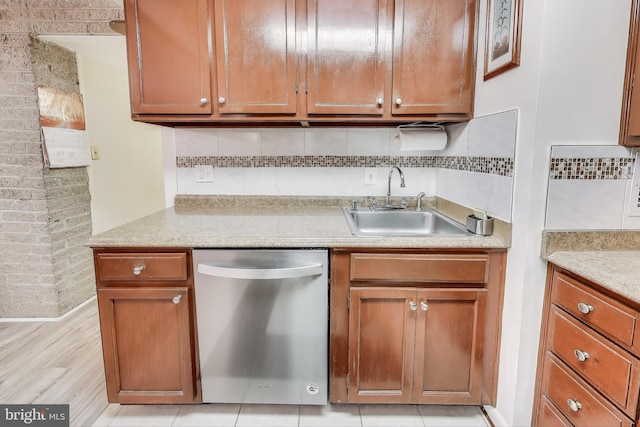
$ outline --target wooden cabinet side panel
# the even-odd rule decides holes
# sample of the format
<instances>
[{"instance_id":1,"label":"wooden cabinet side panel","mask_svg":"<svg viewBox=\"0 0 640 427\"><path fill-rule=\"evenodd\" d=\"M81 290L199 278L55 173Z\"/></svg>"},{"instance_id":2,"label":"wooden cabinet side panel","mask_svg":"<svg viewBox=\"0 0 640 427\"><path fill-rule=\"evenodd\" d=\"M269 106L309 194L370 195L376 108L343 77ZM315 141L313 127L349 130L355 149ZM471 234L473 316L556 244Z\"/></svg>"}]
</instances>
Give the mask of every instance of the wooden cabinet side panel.
<instances>
[{"instance_id":1,"label":"wooden cabinet side panel","mask_svg":"<svg viewBox=\"0 0 640 427\"><path fill-rule=\"evenodd\" d=\"M502 328L502 317L504 298L504 287L506 268L506 250L501 250L488 253L488 277L486 285L487 295L485 322L484 344L483 381L482 404L486 404L495 406L497 401L497 392L500 344Z\"/></svg>"},{"instance_id":2,"label":"wooden cabinet side panel","mask_svg":"<svg viewBox=\"0 0 640 427\"><path fill-rule=\"evenodd\" d=\"M350 252L332 250L331 254L330 269L330 317L329 321L330 327L329 352L329 401L335 403L348 403L347 385L348 365L349 325L348 301L350 286L349 276Z\"/></svg>"},{"instance_id":3,"label":"wooden cabinet side panel","mask_svg":"<svg viewBox=\"0 0 640 427\"><path fill-rule=\"evenodd\" d=\"M384 91L386 65L391 54L386 51L386 36L391 37L388 9L388 0L359 0L346 2L342 0L308 0L308 110L309 114L362 114L383 115Z\"/></svg>"},{"instance_id":4,"label":"wooden cabinet side panel","mask_svg":"<svg viewBox=\"0 0 640 427\"><path fill-rule=\"evenodd\" d=\"M416 331L416 357L415 355L413 401L417 403L437 403L480 404L482 395L484 328L487 290L481 289L477 290L455 289L418 290L418 317Z\"/></svg>"},{"instance_id":5,"label":"wooden cabinet side panel","mask_svg":"<svg viewBox=\"0 0 640 427\"><path fill-rule=\"evenodd\" d=\"M208 114L212 113L211 102L211 76L208 27L209 13L207 0L183 0L178 3L174 0L125 0L127 35L127 47L132 113L153 114Z\"/></svg>"},{"instance_id":6,"label":"wooden cabinet side panel","mask_svg":"<svg viewBox=\"0 0 640 427\"><path fill-rule=\"evenodd\" d=\"M393 60L393 98L392 113L396 115L413 114L470 113L472 100L475 39L476 0L396 0Z\"/></svg>"},{"instance_id":7,"label":"wooden cabinet side panel","mask_svg":"<svg viewBox=\"0 0 640 427\"><path fill-rule=\"evenodd\" d=\"M551 303L552 279L554 271L553 265L549 263L547 266L547 273L545 285L545 293L543 305L542 321L539 344L534 396L533 409L531 425L534 426L545 427L544 419L541 415L543 402L544 378L543 373L545 357L547 350L547 345L546 345L548 333L549 315Z\"/></svg>"},{"instance_id":8,"label":"wooden cabinet side panel","mask_svg":"<svg viewBox=\"0 0 640 427\"><path fill-rule=\"evenodd\" d=\"M412 401L414 343L416 311L410 309L410 302L415 303L416 293L415 288L352 288L349 321L349 401L354 403L358 402L369 403L408 403Z\"/></svg>"},{"instance_id":9,"label":"wooden cabinet side panel","mask_svg":"<svg viewBox=\"0 0 640 427\"><path fill-rule=\"evenodd\" d=\"M296 0L214 0L215 34L218 92L218 106L220 114L296 114Z\"/></svg>"},{"instance_id":10,"label":"wooden cabinet side panel","mask_svg":"<svg viewBox=\"0 0 640 427\"><path fill-rule=\"evenodd\" d=\"M137 289L117 288L99 289L98 300L102 335L108 398L110 402L129 403L192 403L195 397L194 376L193 346L190 323L190 295L189 288L143 288ZM175 297L179 298L178 303L173 302Z\"/></svg>"}]
</instances>

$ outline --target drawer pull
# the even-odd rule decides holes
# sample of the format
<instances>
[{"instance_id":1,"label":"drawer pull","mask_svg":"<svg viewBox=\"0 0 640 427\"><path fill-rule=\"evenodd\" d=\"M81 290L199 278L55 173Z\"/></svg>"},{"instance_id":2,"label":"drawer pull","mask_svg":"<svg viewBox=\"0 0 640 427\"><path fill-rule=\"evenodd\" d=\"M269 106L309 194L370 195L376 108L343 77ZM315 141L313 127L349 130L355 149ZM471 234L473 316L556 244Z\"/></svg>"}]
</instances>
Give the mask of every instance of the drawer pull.
<instances>
[{"instance_id":1,"label":"drawer pull","mask_svg":"<svg viewBox=\"0 0 640 427\"><path fill-rule=\"evenodd\" d=\"M579 311L584 314L589 314L592 310L593 312L593 306L580 302L577 306Z\"/></svg>"},{"instance_id":2,"label":"drawer pull","mask_svg":"<svg viewBox=\"0 0 640 427\"><path fill-rule=\"evenodd\" d=\"M135 266L133 269L133 274L137 276L138 275L140 275L145 268L144 264L143 266Z\"/></svg>"},{"instance_id":3,"label":"drawer pull","mask_svg":"<svg viewBox=\"0 0 640 427\"><path fill-rule=\"evenodd\" d=\"M175 304L179 304L182 298L182 295L178 295L172 298L172 302Z\"/></svg>"},{"instance_id":4,"label":"drawer pull","mask_svg":"<svg viewBox=\"0 0 640 427\"><path fill-rule=\"evenodd\" d=\"M428 310L428 305L425 301L421 301L420 304L421 310L425 312Z\"/></svg>"},{"instance_id":5,"label":"drawer pull","mask_svg":"<svg viewBox=\"0 0 640 427\"><path fill-rule=\"evenodd\" d=\"M415 311L417 310L417 306L416 302L412 301L409 302L409 307L411 311Z\"/></svg>"},{"instance_id":6,"label":"drawer pull","mask_svg":"<svg viewBox=\"0 0 640 427\"><path fill-rule=\"evenodd\" d=\"M581 362L583 362L589 358L591 356L586 352L582 351L578 349L574 349L574 354L577 359Z\"/></svg>"},{"instance_id":7,"label":"drawer pull","mask_svg":"<svg viewBox=\"0 0 640 427\"><path fill-rule=\"evenodd\" d=\"M569 399L568 398L567 403L569 407L573 412L577 412L578 411L582 408L582 404L579 401L571 399Z\"/></svg>"}]
</instances>

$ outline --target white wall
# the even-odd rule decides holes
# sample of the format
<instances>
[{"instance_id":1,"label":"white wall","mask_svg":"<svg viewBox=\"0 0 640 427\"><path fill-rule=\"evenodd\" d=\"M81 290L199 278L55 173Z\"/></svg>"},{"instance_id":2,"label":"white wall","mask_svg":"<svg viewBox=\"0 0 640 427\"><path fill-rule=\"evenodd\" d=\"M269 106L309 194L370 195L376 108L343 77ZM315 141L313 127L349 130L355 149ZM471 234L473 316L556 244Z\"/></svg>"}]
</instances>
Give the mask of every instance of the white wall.
<instances>
[{"instance_id":1,"label":"white wall","mask_svg":"<svg viewBox=\"0 0 640 427\"><path fill-rule=\"evenodd\" d=\"M497 425L529 426L531 416L546 265L539 257L542 230L544 226L546 193L548 179L550 145L561 140L568 144L584 144L590 141L600 144L616 144L620 110L630 4L628 0L617 0L607 3L607 8L585 7L582 0L565 0L524 1L521 66L484 82L482 76L484 45L479 48L478 76L476 92L476 116L517 106L520 110L516 152L512 247L508 254L497 408L490 413ZM484 40L486 0L482 2L480 21L480 40Z\"/></svg>"},{"instance_id":2,"label":"white wall","mask_svg":"<svg viewBox=\"0 0 640 427\"><path fill-rule=\"evenodd\" d=\"M110 44L116 43L113 55L122 55L115 66L100 60L99 37L83 37L91 44L74 44L71 37L66 38L68 42L76 46L79 72L80 88L84 98L87 132L90 145L100 147L100 159L92 161L88 169L90 190L93 234L102 232L165 208L161 129L157 126L134 122L130 119L130 111L124 37L108 37Z\"/></svg>"}]
</instances>

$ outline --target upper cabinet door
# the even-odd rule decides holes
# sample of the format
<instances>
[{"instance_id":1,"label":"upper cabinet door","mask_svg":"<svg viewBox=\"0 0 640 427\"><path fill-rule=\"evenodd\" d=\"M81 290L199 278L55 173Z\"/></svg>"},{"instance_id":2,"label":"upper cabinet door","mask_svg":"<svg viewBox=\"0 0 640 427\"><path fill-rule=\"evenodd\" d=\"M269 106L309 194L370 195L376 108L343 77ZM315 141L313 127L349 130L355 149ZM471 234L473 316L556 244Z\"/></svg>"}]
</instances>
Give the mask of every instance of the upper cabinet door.
<instances>
[{"instance_id":1,"label":"upper cabinet door","mask_svg":"<svg viewBox=\"0 0 640 427\"><path fill-rule=\"evenodd\" d=\"M209 52L208 13L207 0L125 0L127 44L132 112L147 114L211 114L211 76Z\"/></svg>"},{"instance_id":2,"label":"upper cabinet door","mask_svg":"<svg viewBox=\"0 0 640 427\"><path fill-rule=\"evenodd\" d=\"M383 104L390 101L384 99L385 75L385 66L391 62L386 62L385 43L391 35L388 6L390 0L308 0L308 99L307 106L309 114L360 114L383 115Z\"/></svg>"},{"instance_id":3,"label":"upper cabinet door","mask_svg":"<svg viewBox=\"0 0 640 427\"><path fill-rule=\"evenodd\" d=\"M472 91L473 85L475 20L476 0L396 0L394 39L392 115L462 114L469 114L472 110Z\"/></svg>"},{"instance_id":4,"label":"upper cabinet door","mask_svg":"<svg viewBox=\"0 0 640 427\"><path fill-rule=\"evenodd\" d=\"M215 18L215 37L218 89L219 114L296 114L296 27L295 0L215 0L214 6Z\"/></svg>"}]
</instances>

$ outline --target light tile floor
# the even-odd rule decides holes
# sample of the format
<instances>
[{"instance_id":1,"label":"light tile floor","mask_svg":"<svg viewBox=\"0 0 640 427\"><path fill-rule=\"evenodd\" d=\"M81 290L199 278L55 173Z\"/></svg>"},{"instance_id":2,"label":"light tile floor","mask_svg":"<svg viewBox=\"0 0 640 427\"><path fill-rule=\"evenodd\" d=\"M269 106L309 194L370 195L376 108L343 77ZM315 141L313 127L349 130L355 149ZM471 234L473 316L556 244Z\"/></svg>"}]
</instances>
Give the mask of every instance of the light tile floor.
<instances>
[{"instance_id":1,"label":"light tile floor","mask_svg":"<svg viewBox=\"0 0 640 427\"><path fill-rule=\"evenodd\" d=\"M323 427L327 426L344 427L486 427L492 426L479 407L471 406L405 405L337 405L317 406L271 405L212 404L194 405L127 405L111 404L94 423L92 427L142 427L147 426L164 427L249 427L253 426L266 427Z\"/></svg>"}]
</instances>

